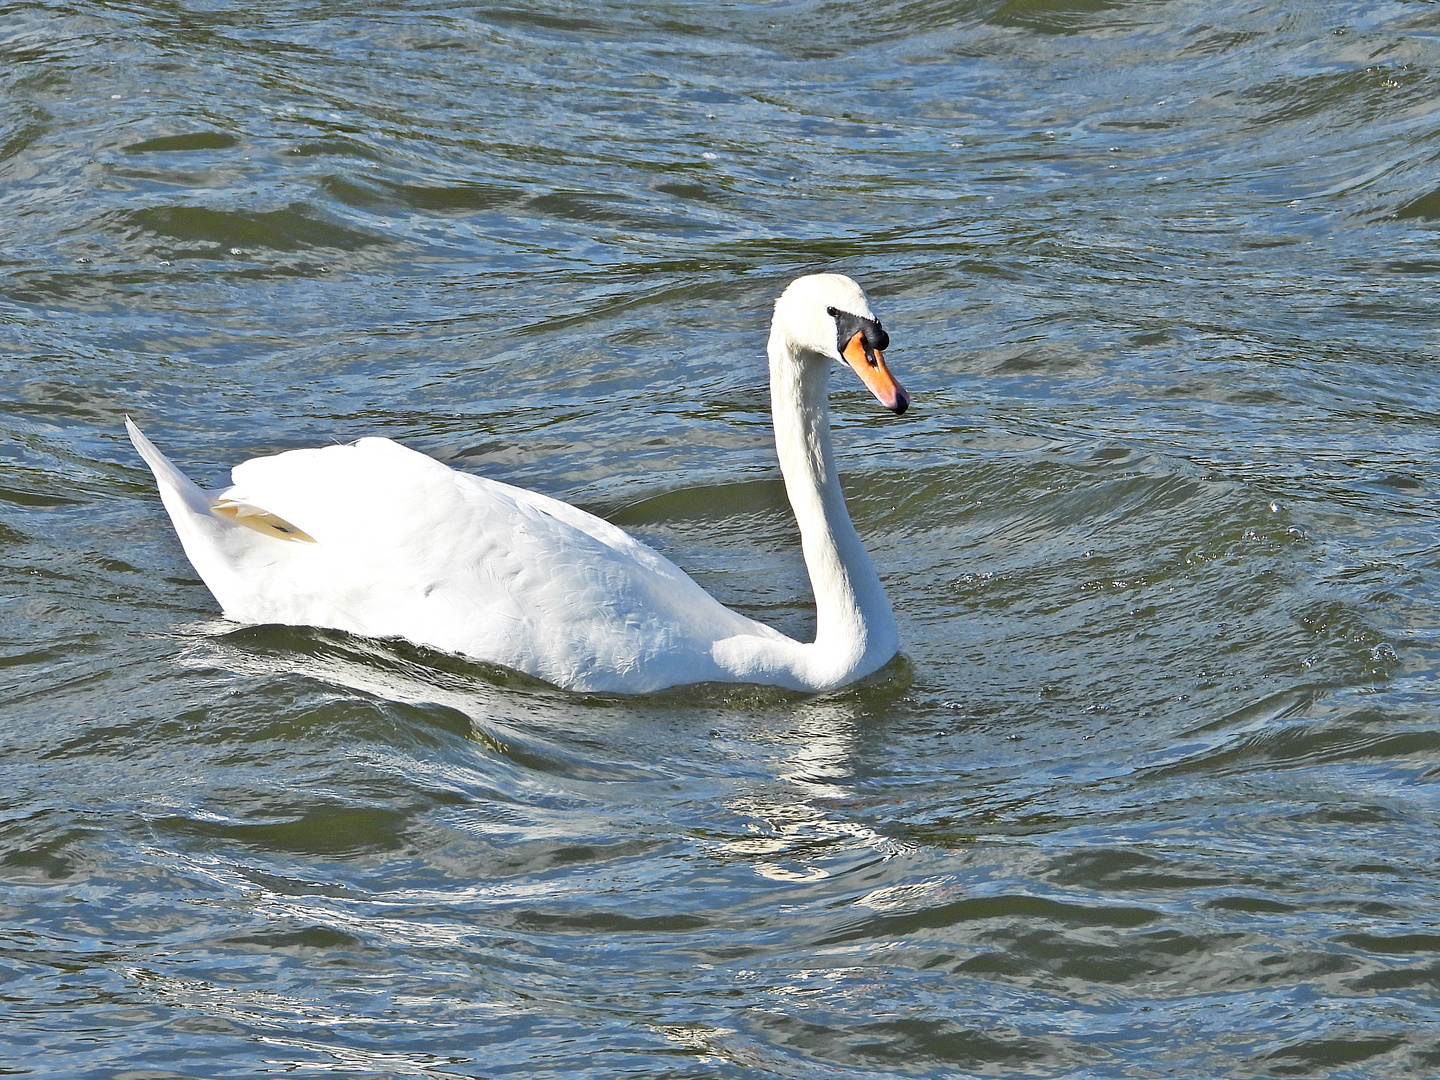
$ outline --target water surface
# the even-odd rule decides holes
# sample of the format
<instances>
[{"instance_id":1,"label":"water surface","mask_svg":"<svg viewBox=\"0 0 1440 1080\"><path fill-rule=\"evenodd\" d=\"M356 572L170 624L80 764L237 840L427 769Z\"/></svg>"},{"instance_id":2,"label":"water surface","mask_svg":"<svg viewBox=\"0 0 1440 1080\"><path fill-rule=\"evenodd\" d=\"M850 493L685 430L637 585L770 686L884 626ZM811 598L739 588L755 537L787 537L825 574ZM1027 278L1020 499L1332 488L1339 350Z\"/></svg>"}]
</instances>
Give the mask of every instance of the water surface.
<instances>
[{"instance_id":1,"label":"water surface","mask_svg":"<svg viewBox=\"0 0 1440 1080\"><path fill-rule=\"evenodd\" d=\"M1440 719L1439 308L1440 13L1432 3L1253 4L1103 0L472 5L0 1L0 1048L5 1072L73 1077L367 1076L504 1077L1428 1077L1440 1070ZM574 500L656 544L723 600L797 635L813 632L808 590L771 448L763 353L770 302L791 277L819 269L848 272L869 289L916 407L897 420L836 374L835 433L853 513L898 609L905 655L873 681L831 696L706 687L635 699L577 695L400 643L226 623L184 558L122 425L126 413L204 484L256 453L388 434L458 467Z\"/></svg>"}]
</instances>

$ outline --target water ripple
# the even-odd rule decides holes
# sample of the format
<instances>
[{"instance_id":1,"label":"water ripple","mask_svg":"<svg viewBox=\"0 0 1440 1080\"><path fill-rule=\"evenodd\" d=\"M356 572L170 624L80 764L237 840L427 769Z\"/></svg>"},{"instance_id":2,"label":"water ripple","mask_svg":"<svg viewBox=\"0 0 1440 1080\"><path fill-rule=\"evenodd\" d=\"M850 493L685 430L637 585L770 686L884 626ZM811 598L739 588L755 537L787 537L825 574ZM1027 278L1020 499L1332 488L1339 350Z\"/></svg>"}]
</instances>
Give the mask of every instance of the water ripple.
<instances>
[{"instance_id":1,"label":"water ripple","mask_svg":"<svg viewBox=\"0 0 1440 1080\"><path fill-rule=\"evenodd\" d=\"M1440 663L1435 219L1437 17L1427 4L1201 5L1153 0L888 0L836 3L354 7L18 0L0 25L0 904L7 1043L33 1075L249 1075L277 1069L366 1076L1417 1076L1436 1072L1435 680ZM180 552L122 429L128 412L208 485L249 455L387 433L462 468L573 499L660 547L726 602L804 637L815 619L770 440L763 351L770 304L790 276L834 268L870 289L915 408L897 421L836 376L835 439L852 512L895 603L905 654L865 684L817 697L740 687L689 687L644 699L564 694L516 674L398 643L224 623Z\"/></svg>"}]
</instances>

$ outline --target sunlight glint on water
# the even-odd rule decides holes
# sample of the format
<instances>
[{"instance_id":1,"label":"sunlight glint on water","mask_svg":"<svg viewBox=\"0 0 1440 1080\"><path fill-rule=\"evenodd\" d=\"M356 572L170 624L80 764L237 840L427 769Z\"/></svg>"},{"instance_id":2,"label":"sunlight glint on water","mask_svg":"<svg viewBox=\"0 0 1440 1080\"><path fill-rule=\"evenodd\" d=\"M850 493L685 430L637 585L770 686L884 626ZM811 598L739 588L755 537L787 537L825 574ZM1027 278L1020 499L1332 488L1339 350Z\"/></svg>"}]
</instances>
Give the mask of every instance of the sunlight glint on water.
<instances>
[{"instance_id":1,"label":"sunlight glint on water","mask_svg":"<svg viewBox=\"0 0 1440 1080\"><path fill-rule=\"evenodd\" d=\"M1440 656L1435 128L1440 18L1429 4L972 3L571 5L505 8L23 3L0 11L0 919L6 959L0 1066L19 1075L130 1076L1045 1076L1428 1077L1440 1066L1435 692ZM654 543L727 604L804 637L815 621L771 443L763 348L772 299L794 275L833 268L865 285L894 342L887 355L915 404L898 420L837 375L831 404L850 506L898 612L905 654L874 680L819 698L741 687L683 689L640 699L577 695L416 647L307 629L226 625L182 554L122 425L129 413L199 481L219 487L235 462L278 450L387 434L460 468L570 499Z\"/></svg>"}]
</instances>

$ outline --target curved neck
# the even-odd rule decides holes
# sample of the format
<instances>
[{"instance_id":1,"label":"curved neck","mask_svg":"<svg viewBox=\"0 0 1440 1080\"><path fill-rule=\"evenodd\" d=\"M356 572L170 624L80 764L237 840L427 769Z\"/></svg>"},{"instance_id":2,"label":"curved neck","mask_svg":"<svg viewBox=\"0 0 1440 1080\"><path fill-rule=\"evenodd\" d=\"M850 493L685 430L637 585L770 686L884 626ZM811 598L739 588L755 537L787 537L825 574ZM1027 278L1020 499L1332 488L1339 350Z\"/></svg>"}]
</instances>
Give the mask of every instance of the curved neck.
<instances>
[{"instance_id":1,"label":"curved neck","mask_svg":"<svg viewBox=\"0 0 1440 1080\"><path fill-rule=\"evenodd\" d=\"M805 648L815 683L838 683L876 670L891 658L899 645L893 612L876 571L849 516L834 463L829 422L827 382L831 360L794 349L781 335L772 332L769 344L772 411L777 452L788 495L798 526L817 610L817 632L814 644Z\"/></svg>"}]
</instances>

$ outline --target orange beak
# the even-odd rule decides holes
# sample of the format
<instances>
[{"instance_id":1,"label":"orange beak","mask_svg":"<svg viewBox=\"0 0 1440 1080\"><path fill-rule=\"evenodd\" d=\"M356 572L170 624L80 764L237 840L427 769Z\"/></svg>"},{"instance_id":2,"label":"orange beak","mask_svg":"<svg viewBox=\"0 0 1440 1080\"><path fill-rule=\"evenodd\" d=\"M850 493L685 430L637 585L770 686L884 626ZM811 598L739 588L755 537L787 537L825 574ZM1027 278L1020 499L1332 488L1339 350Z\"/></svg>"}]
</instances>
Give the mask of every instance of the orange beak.
<instances>
[{"instance_id":1,"label":"orange beak","mask_svg":"<svg viewBox=\"0 0 1440 1080\"><path fill-rule=\"evenodd\" d=\"M888 370L882 352L867 345L862 332L858 332L849 340L842 355L882 405L898 415L905 412L909 403L908 395Z\"/></svg>"}]
</instances>

